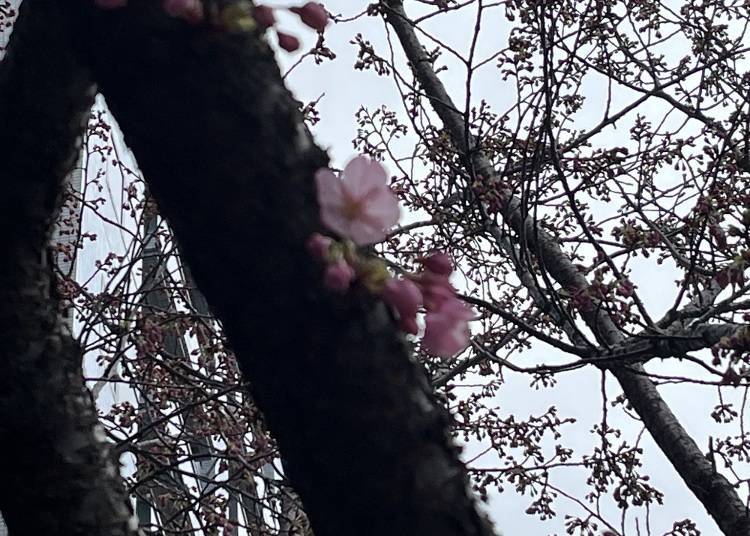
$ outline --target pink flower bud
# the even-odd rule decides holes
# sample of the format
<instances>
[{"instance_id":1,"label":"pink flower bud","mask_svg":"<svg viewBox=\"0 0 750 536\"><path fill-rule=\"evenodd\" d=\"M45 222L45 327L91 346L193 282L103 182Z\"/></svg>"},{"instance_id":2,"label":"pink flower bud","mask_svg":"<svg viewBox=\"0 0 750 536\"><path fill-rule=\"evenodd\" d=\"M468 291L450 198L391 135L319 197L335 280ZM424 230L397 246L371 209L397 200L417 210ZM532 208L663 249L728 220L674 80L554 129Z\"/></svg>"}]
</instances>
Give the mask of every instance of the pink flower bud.
<instances>
[{"instance_id":1,"label":"pink flower bud","mask_svg":"<svg viewBox=\"0 0 750 536\"><path fill-rule=\"evenodd\" d=\"M406 332L417 335L418 330L418 326L416 322L416 316L418 309L422 303L422 293L414 282L408 279L389 279L385 284L381 294L383 300L394 308L398 314L401 328Z\"/></svg>"},{"instance_id":2,"label":"pink flower bud","mask_svg":"<svg viewBox=\"0 0 750 536\"><path fill-rule=\"evenodd\" d=\"M275 16L272 8L264 5L255 5L253 12L253 16L256 22L262 29L266 29L274 25L276 22Z\"/></svg>"},{"instance_id":3,"label":"pink flower bud","mask_svg":"<svg viewBox=\"0 0 750 536\"><path fill-rule=\"evenodd\" d=\"M127 5L127 0L95 0L95 4L98 8L107 10L112 9L116 9L121 8Z\"/></svg>"},{"instance_id":4,"label":"pink flower bud","mask_svg":"<svg viewBox=\"0 0 750 536\"><path fill-rule=\"evenodd\" d=\"M320 32L323 31L328 23L328 15L325 9L321 4L314 2L309 2L300 7L294 7L290 8L290 11L298 15L304 24Z\"/></svg>"},{"instance_id":5,"label":"pink flower bud","mask_svg":"<svg viewBox=\"0 0 750 536\"><path fill-rule=\"evenodd\" d=\"M440 252L436 252L427 257L422 258L418 261L429 271L439 275L450 275L453 271L453 263L451 258L448 254Z\"/></svg>"},{"instance_id":6,"label":"pink flower bud","mask_svg":"<svg viewBox=\"0 0 750 536\"><path fill-rule=\"evenodd\" d=\"M341 259L327 267L324 276L324 285L328 288L335 291L342 292L346 291L349 287L355 276L355 271L345 260Z\"/></svg>"},{"instance_id":7,"label":"pink flower bud","mask_svg":"<svg viewBox=\"0 0 750 536\"><path fill-rule=\"evenodd\" d=\"M297 50L300 46L299 40L295 37L291 35L287 34L283 32L277 32L279 46L283 49L288 52L293 52Z\"/></svg>"},{"instance_id":8,"label":"pink flower bud","mask_svg":"<svg viewBox=\"0 0 750 536\"><path fill-rule=\"evenodd\" d=\"M319 233L312 233L305 243L307 251L313 256L317 258L325 258L333 241L332 239Z\"/></svg>"}]
</instances>

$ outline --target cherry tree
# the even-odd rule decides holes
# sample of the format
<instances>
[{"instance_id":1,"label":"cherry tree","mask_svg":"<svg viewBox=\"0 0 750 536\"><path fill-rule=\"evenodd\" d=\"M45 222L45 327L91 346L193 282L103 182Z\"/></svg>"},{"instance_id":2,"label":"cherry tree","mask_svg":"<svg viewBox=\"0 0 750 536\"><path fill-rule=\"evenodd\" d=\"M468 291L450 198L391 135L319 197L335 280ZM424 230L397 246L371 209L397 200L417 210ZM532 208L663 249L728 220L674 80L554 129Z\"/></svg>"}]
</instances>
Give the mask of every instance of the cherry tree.
<instances>
[{"instance_id":1,"label":"cherry tree","mask_svg":"<svg viewBox=\"0 0 750 536\"><path fill-rule=\"evenodd\" d=\"M125 494L133 499L142 531L200 534L493 533L469 494L455 441L465 442L471 488L491 509L512 500L545 531L573 534L653 534L748 533L746 291L749 126L745 34L748 12L743 2L455 2L291 4L291 9L238 2L111 1L58 3L25 0L2 72L3 180L10 193L8 267L2 281L4 345L3 436L17 438L5 468L15 487L0 504L12 530L42 530L135 533ZM334 170L309 134L326 136L328 72L345 58L354 58L352 80L391 88L387 104L362 104L349 119L357 157ZM76 271L57 269L55 291L49 291L50 263L38 264L58 182L70 168L80 134L82 185L63 187L62 241L52 246ZM678 479L709 516L670 517L668 480ZM78 430L85 463L70 464L66 427ZM287 82L305 102L290 98L265 40L278 44ZM61 482L31 521L35 498L54 476ZM74 366L84 356L84 380L98 406L99 428ZM592 410L569 413L569 385ZM54 308L74 317L75 342L67 336ZM38 355L54 373L30 369L22 355ZM112 455L123 461L124 489L114 476ZM51 471L15 463L49 458ZM104 498L89 518L85 496ZM93 102L95 81L111 112ZM513 531L513 519L495 518L498 530ZM58 528L62 511L79 513ZM10 21L16 14L7 2L0 11ZM55 429L44 415L55 405ZM39 348L30 341L61 340Z\"/></svg>"}]
</instances>

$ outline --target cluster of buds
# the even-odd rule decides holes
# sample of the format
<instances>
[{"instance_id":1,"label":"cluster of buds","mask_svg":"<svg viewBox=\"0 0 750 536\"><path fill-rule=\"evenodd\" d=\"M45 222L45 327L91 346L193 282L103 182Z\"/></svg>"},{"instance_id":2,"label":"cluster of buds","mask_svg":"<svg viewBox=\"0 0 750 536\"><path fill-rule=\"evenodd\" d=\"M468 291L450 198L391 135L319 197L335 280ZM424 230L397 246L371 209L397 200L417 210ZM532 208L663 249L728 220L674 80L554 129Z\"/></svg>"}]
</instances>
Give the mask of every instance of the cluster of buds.
<instances>
[{"instance_id":1,"label":"cluster of buds","mask_svg":"<svg viewBox=\"0 0 750 536\"><path fill-rule=\"evenodd\" d=\"M390 276L385 264L381 261L360 255L351 240L339 241L315 232L307 241L306 246L311 255L323 261L326 265L323 278L324 285L332 291L345 293L355 281L383 299L393 310L398 318L400 328L405 332L414 335L419 333L417 317L421 309L425 310L424 319L425 328L422 338L422 347L431 353L448 359L468 346L470 334L468 323L475 315L457 296L449 278L453 271L451 258L446 253L437 252L419 260L423 267L422 271L396 278Z\"/></svg>"},{"instance_id":2,"label":"cluster of buds","mask_svg":"<svg viewBox=\"0 0 750 536\"><path fill-rule=\"evenodd\" d=\"M289 11L297 15L304 24L313 29L319 32L323 32L329 21L328 15L324 7L320 4L316 2L308 2L301 6L288 8ZM263 5L256 5L253 11L253 15L258 26L264 30L275 26L276 22L276 18L274 14L273 8ZM296 51L300 45L299 40L294 36L276 29L277 38L280 47L288 52Z\"/></svg>"},{"instance_id":3,"label":"cluster of buds","mask_svg":"<svg viewBox=\"0 0 750 536\"><path fill-rule=\"evenodd\" d=\"M356 279L373 292L379 292L386 280L390 277L386 267L382 262L359 254L354 243L348 240L338 241L318 233L313 233L308 239L306 243L307 250L311 255L325 263L324 284L328 289L342 293L347 291Z\"/></svg>"},{"instance_id":4,"label":"cluster of buds","mask_svg":"<svg viewBox=\"0 0 750 536\"><path fill-rule=\"evenodd\" d=\"M258 27L264 30L274 27L276 23L276 19L273 8L263 5L252 6L249 2L240 1L223 6L214 16L208 17L217 28L229 31L246 31ZM180 18L191 24L198 24L207 19L202 0L162 0L162 8L169 15L176 18ZM286 8L291 12L297 15L304 24L319 32L323 32L329 21L328 15L324 7L316 2L308 2L301 6ZM299 48L300 42L295 36L276 30L279 46L290 53ZM109 10L122 8L127 5L128 0L94 0L96 6L102 9Z\"/></svg>"},{"instance_id":5,"label":"cluster of buds","mask_svg":"<svg viewBox=\"0 0 750 536\"><path fill-rule=\"evenodd\" d=\"M356 246L368 245L384 240L388 231L399 219L398 201L388 186L386 173L381 164L364 157L357 157L348 163L339 177L328 169L321 169L316 173L317 192L321 221L329 229L344 238L339 240L316 233L310 236L306 245L311 255L325 262L324 285L335 292L346 292L355 280L380 297L394 310L402 330L416 336L419 331L417 316L421 308L425 310L422 348L441 357L451 357L465 348L469 341L468 321L475 316L457 296L449 280L454 270L451 258L443 253L435 253L419 260L423 267L420 272L399 278L391 278L384 262L359 255Z\"/></svg>"}]
</instances>

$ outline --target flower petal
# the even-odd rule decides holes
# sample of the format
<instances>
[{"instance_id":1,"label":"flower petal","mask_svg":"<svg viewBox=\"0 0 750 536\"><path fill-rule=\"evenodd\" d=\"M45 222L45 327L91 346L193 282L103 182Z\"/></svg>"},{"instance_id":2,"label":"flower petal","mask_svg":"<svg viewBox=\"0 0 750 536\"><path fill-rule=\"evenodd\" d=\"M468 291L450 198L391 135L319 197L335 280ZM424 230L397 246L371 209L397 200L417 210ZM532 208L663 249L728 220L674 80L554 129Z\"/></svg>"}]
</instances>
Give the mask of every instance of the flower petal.
<instances>
[{"instance_id":1,"label":"flower petal","mask_svg":"<svg viewBox=\"0 0 750 536\"><path fill-rule=\"evenodd\" d=\"M437 310L428 311L425 317L426 328L422 343L426 350L441 357L448 358L465 349L469 342L470 332L467 321L475 317L474 313L459 300L454 298L446 300Z\"/></svg>"},{"instance_id":2,"label":"flower petal","mask_svg":"<svg viewBox=\"0 0 750 536\"><path fill-rule=\"evenodd\" d=\"M414 278L416 283L419 285L424 297L425 308L429 310L436 310L442 307L446 301L455 300L455 290L451 284L448 276L439 274L429 271L423 271Z\"/></svg>"},{"instance_id":3,"label":"flower petal","mask_svg":"<svg viewBox=\"0 0 750 536\"><path fill-rule=\"evenodd\" d=\"M366 245L381 241L385 238L387 231L398 221L400 214L398 200L387 184L387 175L381 164L368 158L361 156L350 160L339 178L328 169L322 169L317 172L315 177L317 184L321 220L327 228L353 241L359 245Z\"/></svg>"},{"instance_id":4,"label":"flower petal","mask_svg":"<svg viewBox=\"0 0 750 536\"><path fill-rule=\"evenodd\" d=\"M469 340L469 333L468 326L465 321L456 321L435 313L428 313L425 317L426 330L422 342L423 347L431 353L446 358L450 358L467 347Z\"/></svg>"},{"instance_id":5,"label":"flower petal","mask_svg":"<svg viewBox=\"0 0 750 536\"><path fill-rule=\"evenodd\" d=\"M421 292L415 283L408 279L389 279L385 284L381 295L384 301L393 307L398 314L401 328L408 333L415 334L418 332L418 326L415 318L418 310L422 303L422 296Z\"/></svg>"},{"instance_id":6,"label":"flower petal","mask_svg":"<svg viewBox=\"0 0 750 536\"><path fill-rule=\"evenodd\" d=\"M323 224L329 229L343 236L348 236L350 223L346 216L344 195L341 181L330 169L322 168L316 172L315 177L317 189L317 197L320 208L320 217Z\"/></svg>"},{"instance_id":7,"label":"flower petal","mask_svg":"<svg viewBox=\"0 0 750 536\"><path fill-rule=\"evenodd\" d=\"M353 198L358 200L368 195L372 190L376 190L383 187L387 187L388 178L384 167L378 162L364 156L359 156L352 159L345 167L342 173L341 179L345 184L347 190Z\"/></svg>"},{"instance_id":8,"label":"flower petal","mask_svg":"<svg viewBox=\"0 0 750 536\"><path fill-rule=\"evenodd\" d=\"M366 203L364 207L364 216L375 224L387 230L394 226L398 221L400 217L400 210L397 198L393 192L386 186L369 194L366 199Z\"/></svg>"},{"instance_id":9,"label":"flower petal","mask_svg":"<svg viewBox=\"0 0 750 536\"><path fill-rule=\"evenodd\" d=\"M359 219L347 220L347 227L345 235L349 237L356 245L367 245L377 243L383 241L388 233L379 226L374 225L366 219Z\"/></svg>"}]
</instances>

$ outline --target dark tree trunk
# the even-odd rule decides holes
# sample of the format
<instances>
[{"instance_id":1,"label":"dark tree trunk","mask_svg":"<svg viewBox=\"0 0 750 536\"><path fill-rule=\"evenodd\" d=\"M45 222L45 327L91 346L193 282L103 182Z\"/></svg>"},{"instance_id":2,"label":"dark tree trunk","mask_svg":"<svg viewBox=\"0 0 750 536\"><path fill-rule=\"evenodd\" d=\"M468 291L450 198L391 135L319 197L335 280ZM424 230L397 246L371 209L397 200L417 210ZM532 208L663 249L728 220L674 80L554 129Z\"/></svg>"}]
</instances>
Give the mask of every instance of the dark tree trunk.
<instances>
[{"instance_id":1,"label":"dark tree trunk","mask_svg":"<svg viewBox=\"0 0 750 536\"><path fill-rule=\"evenodd\" d=\"M89 73L76 58L64 27L59 24L61 13L59 4L47 1L25 0L11 40L8 55L0 66L0 183L2 187L0 285L0 476L0 505L11 535L137 535L134 520L118 473L116 460L112 460L90 396L82 383L81 352L60 321L46 249L48 233L62 179L73 166L95 91Z\"/></svg>"},{"instance_id":2,"label":"dark tree trunk","mask_svg":"<svg viewBox=\"0 0 750 536\"><path fill-rule=\"evenodd\" d=\"M313 144L294 102L283 86L277 66L267 46L256 35L220 33L206 28L192 28L160 14L157 3L133 2L124 10L97 13L84 2L65 1L66 8L80 15L76 34L105 96L141 166L162 213L168 218L197 282L221 322L251 384L253 393L281 447L286 469L308 512L316 535L491 535L468 490L466 471L448 434L449 415L436 404L423 372L383 304L361 288L340 296L322 288L320 266L305 252L304 240L320 226L312 182L315 171L328 162L325 154Z\"/></svg>"}]
</instances>

